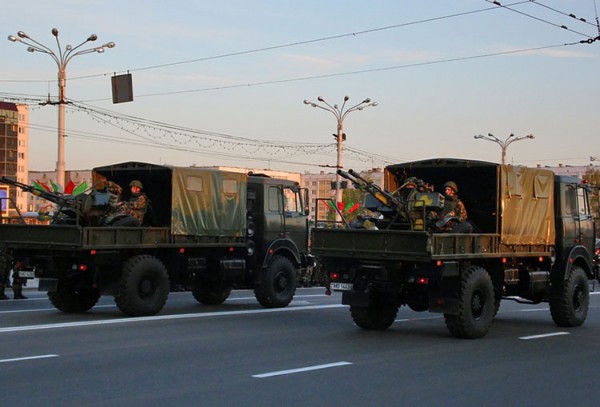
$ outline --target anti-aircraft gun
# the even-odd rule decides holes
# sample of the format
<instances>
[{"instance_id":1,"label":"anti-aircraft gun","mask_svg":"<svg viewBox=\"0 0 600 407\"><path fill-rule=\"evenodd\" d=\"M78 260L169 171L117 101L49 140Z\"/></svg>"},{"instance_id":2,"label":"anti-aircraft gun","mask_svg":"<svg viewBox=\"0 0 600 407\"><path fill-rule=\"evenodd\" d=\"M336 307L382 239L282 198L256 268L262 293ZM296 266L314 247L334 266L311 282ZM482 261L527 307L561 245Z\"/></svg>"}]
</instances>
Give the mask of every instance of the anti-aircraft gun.
<instances>
[{"instance_id":1,"label":"anti-aircraft gun","mask_svg":"<svg viewBox=\"0 0 600 407\"><path fill-rule=\"evenodd\" d=\"M347 172L340 170L336 171L340 176L350 181L358 189L368 194L365 200L365 207L370 211L380 213L384 218L375 222L378 228L408 230L431 230L436 228L435 223L444 206L444 195L433 191L432 186L420 179L413 177L408 178L393 192L388 192L373 182L366 179L351 169Z\"/></svg>"},{"instance_id":2,"label":"anti-aircraft gun","mask_svg":"<svg viewBox=\"0 0 600 407\"><path fill-rule=\"evenodd\" d=\"M52 224L76 225L85 226L139 226L139 222L135 218L124 212L119 210L118 201L118 195L115 190L110 184L105 186L104 191L94 189L75 195L71 195L48 191L43 189L39 189L3 176L4 177L0 177L0 182L15 187L44 199L55 204L56 209L51 217L49 217ZM115 185L119 190L121 188Z\"/></svg>"}]
</instances>

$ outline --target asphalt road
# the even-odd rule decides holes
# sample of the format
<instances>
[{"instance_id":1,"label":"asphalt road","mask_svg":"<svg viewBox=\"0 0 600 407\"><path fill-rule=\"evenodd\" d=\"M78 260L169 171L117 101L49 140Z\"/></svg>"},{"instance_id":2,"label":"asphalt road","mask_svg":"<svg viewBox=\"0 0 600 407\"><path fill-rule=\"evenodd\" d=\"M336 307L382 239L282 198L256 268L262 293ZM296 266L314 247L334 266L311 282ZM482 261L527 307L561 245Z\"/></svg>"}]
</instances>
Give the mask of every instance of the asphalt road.
<instances>
[{"instance_id":1,"label":"asphalt road","mask_svg":"<svg viewBox=\"0 0 600 407\"><path fill-rule=\"evenodd\" d=\"M347 307L340 306L340 295L325 296L323 288L299 289L293 303L285 309L268 310L259 306L250 291L237 291L221 306L204 306L196 303L190 293L172 293L164 310L156 317L132 318L121 315L110 297L104 297L89 313L78 315L64 314L52 308L44 293L28 292L29 300L0 302L0 405L5 406L67 405L71 406L359 406L598 406L596 383L599 375L600 355L595 345L600 335L600 295L592 294L588 319L582 327L569 329L559 328L553 324L547 304L525 305L504 301L488 335L480 340L461 340L450 337L441 315L414 312L403 306L395 323L389 330L381 332L364 331L353 324Z\"/></svg>"}]
</instances>

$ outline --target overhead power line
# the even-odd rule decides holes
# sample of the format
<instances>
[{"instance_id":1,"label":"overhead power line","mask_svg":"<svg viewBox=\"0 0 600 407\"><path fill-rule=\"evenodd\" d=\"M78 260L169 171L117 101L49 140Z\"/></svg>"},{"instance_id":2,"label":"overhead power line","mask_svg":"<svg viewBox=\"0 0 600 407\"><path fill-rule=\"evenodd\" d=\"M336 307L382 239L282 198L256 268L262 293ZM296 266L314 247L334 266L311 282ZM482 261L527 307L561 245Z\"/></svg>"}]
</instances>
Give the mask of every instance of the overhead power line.
<instances>
[{"instance_id":1,"label":"overhead power line","mask_svg":"<svg viewBox=\"0 0 600 407\"><path fill-rule=\"evenodd\" d=\"M545 19L538 17L532 15L521 11L514 8L512 8L513 4L507 5L502 5L499 1L493 0L484 0L487 2L508 10L535 20L558 28L580 35L584 37L589 37L589 35L574 30L569 28L563 24L557 24ZM536 1L530 0L531 3L537 3Z\"/></svg>"},{"instance_id":2,"label":"overhead power line","mask_svg":"<svg viewBox=\"0 0 600 407\"><path fill-rule=\"evenodd\" d=\"M415 63L368 69L333 73L275 80L260 81L251 83L237 84L203 88L153 93L136 95L136 98L161 96L190 93L213 91L229 89L242 88L303 81L330 78L361 74L396 70L401 69L447 63L471 60L480 59L513 54L525 53L575 45L579 45L582 41L568 43L558 44L536 47L488 53L429 61ZM111 100L107 98L86 100L84 102L93 102Z\"/></svg>"},{"instance_id":3,"label":"overhead power line","mask_svg":"<svg viewBox=\"0 0 600 407\"><path fill-rule=\"evenodd\" d=\"M353 37L388 30L443 20L484 12L497 9L497 7L488 7L479 9L419 20L357 31L349 33L340 34L293 42L228 53L174 62L123 70L112 72L97 74L70 77L69 80L83 79L96 77L107 76L118 73L127 72L129 73L134 72L168 67L205 61L244 55L309 44L328 41L338 39ZM4 80L0 79L0 82L47 82L47 80L16 80L12 79ZM529 2L531 0L525 0L508 4L507 6L513 6Z\"/></svg>"}]
</instances>

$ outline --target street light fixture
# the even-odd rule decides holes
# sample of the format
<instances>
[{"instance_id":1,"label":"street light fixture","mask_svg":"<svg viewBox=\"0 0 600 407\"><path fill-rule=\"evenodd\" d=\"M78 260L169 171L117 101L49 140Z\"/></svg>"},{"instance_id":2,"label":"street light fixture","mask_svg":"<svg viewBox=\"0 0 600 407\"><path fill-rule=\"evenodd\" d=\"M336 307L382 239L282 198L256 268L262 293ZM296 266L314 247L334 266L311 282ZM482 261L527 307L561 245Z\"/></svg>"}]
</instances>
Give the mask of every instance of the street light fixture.
<instances>
[{"instance_id":1,"label":"street light fixture","mask_svg":"<svg viewBox=\"0 0 600 407\"><path fill-rule=\"evenodd\" d=\"M346 104L349 100L349 96L345 96L341 108L337 104L331 105L322 97L320 95L317 99L320 104L308 100L304 100L304 104L330 112L335 116L337 123L337 134L333 134L337 141L337 162L336 169L343 169L342 158L342 144L346 137L343 131L343 122L347 115L354 111L360 111L367 107L371 106L375 107L379 104L373 101L369 98L364 99L363 101L346 109ZM342 201L342 193L340 186L341 176L336 172L336 185L335 192L336 208L338 208L338 204ZM338 211L336 211L336 224L341 221L341 217Z\"/></svg>"},{"instance_id":2,"label":"street light fixture","mask_svg":"<svg viewBox=\"0 0 600 407\"><path fill-rule=\"evenodd\" d=\"M515 137L515 135L511 133L504 141L501 140L489 132L488 135L475 135L474 138L479 139L485 140L497 143L501 147L502 151L501 161L504 165L506 162L506 151L509 145L517 141L528 139L534 139L535 137L532 133L524 136L519 136Z\"/></svg>"},{"instance_id":3,"label":"street light fixture","mask_svg":"<svg viewBox=\"0 0 600 407\"><path fill-rule=\"evenodd\" d=\"M88 48L77 51L80 47L89 42L97 41L97 34L92 34L84 41L74 47L68 44L62 49L58 36L59 34L58 29L54 28L50 31L55 38L58 49L58 55L48 47L40 43L21 30L17 32L17 36L9 35L8 40L12 42L20 42L27 46L27 51L44 53L50 55L57 65L58 69L58 79L59 101L52 104L58 104L58 154L56 167L57 177L56 182L60 185L65 185L64 136L65 138L65 106L67 103L65 94L66 90L66 67L70 60L77 56L92 53L103 53L105 49L115 47L115 42L109 42L97 47Z\"/></svg>"}]
</instances>

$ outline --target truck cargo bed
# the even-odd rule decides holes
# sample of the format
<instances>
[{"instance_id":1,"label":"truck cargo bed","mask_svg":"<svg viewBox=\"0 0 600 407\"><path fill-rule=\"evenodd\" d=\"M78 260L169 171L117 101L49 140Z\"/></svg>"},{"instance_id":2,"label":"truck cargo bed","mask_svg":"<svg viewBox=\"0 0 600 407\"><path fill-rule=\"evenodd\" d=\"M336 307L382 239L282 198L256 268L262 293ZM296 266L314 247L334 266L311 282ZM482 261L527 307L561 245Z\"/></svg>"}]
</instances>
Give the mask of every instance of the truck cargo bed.
<instances>
[{"instance_id":1,"label":"truck cargo bed","mask_svg":"<svg viewBox=\"0 0 600 407\"><path fill-rule=\"evenodd\" d=\"M312 252L318 256L324 254L330 257L337 257L400 261L422 261L510 256L517 254L531 256L541 256L550 253L551 247L544 245L503 245L499 234L486 234L470 233L466 234L446 233L432 233L420 231L373 230L353 229L313 229L312 240Z\"/></svg>"},{"instance_id":2,"label":"truck cargo bed","mask_svg":"<svg viewBox=\"0 0 600 407\"><path fill-rule=\"evenodd\" d=\"M228 236L197 236L171 235L171 229L166 227L147 228L125 227L86 227L67 225L38 225L16 224L2 224L0 228L0 244L11 248L22 249L45 249L68 250L146 248L156 248L174 246L180 247L201 246L205 247L230 245L235 246L244 245L243 238Z\"/></svg>"}]
</instances>

